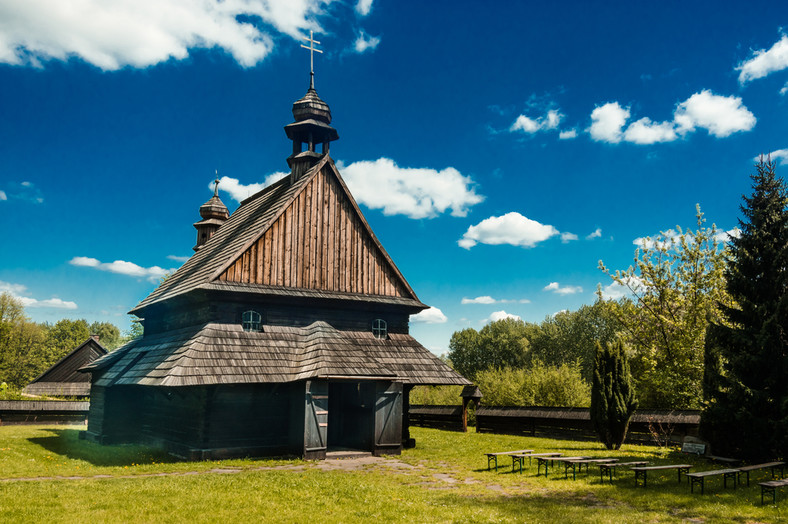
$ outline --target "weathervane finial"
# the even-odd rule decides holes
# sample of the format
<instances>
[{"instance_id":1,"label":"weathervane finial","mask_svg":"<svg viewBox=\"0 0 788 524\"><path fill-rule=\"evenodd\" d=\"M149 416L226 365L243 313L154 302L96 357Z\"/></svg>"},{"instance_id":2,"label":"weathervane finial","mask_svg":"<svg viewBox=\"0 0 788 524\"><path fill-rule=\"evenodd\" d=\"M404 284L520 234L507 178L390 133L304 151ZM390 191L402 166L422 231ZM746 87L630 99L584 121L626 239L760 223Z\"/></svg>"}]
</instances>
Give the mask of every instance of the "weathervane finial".
<instances>
[{"instance_id":1,"label":"weathervane finial","mask_svg":"<svg viewBox=\"0 0 788 524\"><path fill-rule=\"evenodd\" d=\"M214 198L218 196L218 187L220 180L219 181L218 168L215 172L216 174L216 178L214 182L215 186L214 194Z\"/></svg>"},{"instance_id":2,"label":"weathervane finial","mask_svg":"<svg viewBox=\"0 0 788 524\"><path fill-rule=\"evenodd\" d=\"M320 44L320 42L313 39L313 32L314 31L310 30L310 37L302 37L302 39L307 41L310 45L308 46L301 44L301 47L310 50L310 88L314 90L314 52L322 53L323 51L314 47L314 44Z\"/></svg>"}]
</instances>

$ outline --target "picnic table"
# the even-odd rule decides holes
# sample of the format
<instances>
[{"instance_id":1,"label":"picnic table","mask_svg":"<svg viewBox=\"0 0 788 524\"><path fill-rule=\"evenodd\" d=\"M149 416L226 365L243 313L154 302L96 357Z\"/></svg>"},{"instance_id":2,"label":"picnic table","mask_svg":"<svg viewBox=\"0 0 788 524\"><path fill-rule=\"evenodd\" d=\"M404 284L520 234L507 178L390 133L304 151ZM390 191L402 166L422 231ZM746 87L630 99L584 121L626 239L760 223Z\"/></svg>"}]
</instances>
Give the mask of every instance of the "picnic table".
<instances>
[{"instance_id":1,"label":"picnic table","mask_svg":"<svg viewBox=\"0 0 788 524\"><path fill-rule=\"evenodd\" d=\"M701 472L687 473L686 476L690 479L691 493L694 492L694 484L699 483L701 487L701 494L704 494L704 484L705 478L712 476L717 476L722 475L724 487L726 488L728 479L733 479L733 486L735 489L738 473L739 475L740 470L731 468L732 469L720 469Z\"/></svg>"},{"instance_id":2,"label":"picnic table","mask_svg":"<svg viewBox=\"0 0 788 524\"><path fill-rule=\"evenodd\" d=\"M581 472L584 464L586 467L586 473L588 473L588 469L590 464L594 464L614 463L618 461L618 458L586 458L588 459L573 460L565 463L565 478L568 478L568 471L571 466L573 473L573 480L576 480L576 468L579 468Z\"/></svg>"},{"instance_id":3,"label":"picnic table","mask_svg":"<svg viewBox=\"0 0 788 524\"><path fill-rule=\"evenodd\" d=\"M529 466L533 457L555 457L562 456L562 453L555 453L551 452L549 453L528 453L518 454L512 455L512 472L516 471L514 466L519 465L519 472L522 473L525 458L529 458Z\"/></svg>"},{"instance_id":4,"label":"picnic table","mask_svg":"<svg viewBox=\"0 0 788 524\"><path fill-rule=\"evenodd\" d=\"M639 466L630 468L635 472L635 480L636 486L639 485L639 480L642 479L644 489L647 484L647 473L650 471L655 471L676 469L678 473L678 482L681 483L681 476L682 472L687 474L692 466L687 464L671 464L673 465L649 466Z\"/></svg>"},{"instance_id":5,"label":"picnic table","mask_svg":"<svg viewBox=\"0 0 788 524\"><path fill-rule=\"evenodd\" d=\"M740 467L738 468L739 474L738 480L740 485L741 483L740 478L742 473L746 474L746 483L749 487L750 476L749 475L750 471L762 469L771 469L771 473L772 479L776 479L775 470L779 468L781 477L784 476L784 470L785 462L779 461L771 462L759 464Z\"/></svg>"},{"instance_id":6,"label":"picnic table","mask_svg":"<svg viewBox=\"0 0 788 524\"><path fill-rule=\"evenodd\" d=\"M519 450L503 452L485 453L487 457L488 463L488 472L490 469L490 465L494 460L495 464L495 469L497 473L498 467L498 462L497 460L498 456L504 456L518 454L522 454L529 453L535 451L532 449L525 449L523 450Z\"/></svg>"},{"instance_id":7,"label":"picnic table","mask_svg":"<svg viewBox=\"0 0 788 524\"><path fill-rule=\"evenodd\" d=\"M773 498L773 503L776 503L776 491L778 488L788 486L788 479L781 479L777 480L773 480L759 483L759 486L761 486L761 502L763 506L764 500L764 493L771 493Z\"/></svg>"},{"instance_id":8,"label":"picnic table","mask_svg":"<svg viewBox=\"0 0 788 524\"><path fill-rule=\"evenodd\" d=\"M537 476L539 476L542 465L544 465L545 473L545 477L549 476L548 475L548 462L564 462L574 460L578 460L590 458L591 457L577 456L573 457L555 456L552 457L537 457Z\"/></svg>"},{"instance_id":9,"label":"picnic table","mask_svg":"<svg viewBox=\"0 0 788 524\"><path fill-rule=\"evenodd\" d=\"M644 466L650 464L646 461L635 461L631 462L623 462L599 463L600 471L600 481L604 483L604 478L605 474L607 474L612 485L613 476L615 469L621 467Z\"/></svg>"}]
</instances>

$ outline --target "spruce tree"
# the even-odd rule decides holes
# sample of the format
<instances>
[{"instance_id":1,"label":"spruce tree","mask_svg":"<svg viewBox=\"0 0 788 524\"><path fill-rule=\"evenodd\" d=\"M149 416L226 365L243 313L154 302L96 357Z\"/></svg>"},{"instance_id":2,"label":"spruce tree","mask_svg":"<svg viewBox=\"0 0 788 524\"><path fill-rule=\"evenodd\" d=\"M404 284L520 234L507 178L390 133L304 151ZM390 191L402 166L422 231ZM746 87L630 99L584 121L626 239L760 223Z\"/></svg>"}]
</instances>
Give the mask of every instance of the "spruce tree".
<instances>
[{"instance_id":1,"label":"spruce tree","mask_svg":"<svg viewBox=\"0 0 788 524\"><path fill-rule=\"evenodd\" d=\"M726 270L726 287L735 305L721 307L726 321L710 325L708 334L707 365L716 367L721 363L721 373L707 368L707 397L701 424L702 434L710 441L715 452L755 461L787 456L788 448L788 197L785 184L776 174L774 161L761 159L752 178L753 191L750 197L745 197L741 209L744 218L739 221L740 235L730 242L730 258Z\"/></svg>"},{"instance_id":2,"label":"spruce tree","mask_svg":"<svg viewBox=\"0 0 788 524\"><path fill-rule=\"evenodd\" d=\"M619 449L625 439L630 420L638 404L635 395L627 359L622 342L618 341L611 346L608 342L604 345L597 343L593 373L590 414L593 425L598 434L601 441L609 449Z\"/></svg>"}]
</instances>

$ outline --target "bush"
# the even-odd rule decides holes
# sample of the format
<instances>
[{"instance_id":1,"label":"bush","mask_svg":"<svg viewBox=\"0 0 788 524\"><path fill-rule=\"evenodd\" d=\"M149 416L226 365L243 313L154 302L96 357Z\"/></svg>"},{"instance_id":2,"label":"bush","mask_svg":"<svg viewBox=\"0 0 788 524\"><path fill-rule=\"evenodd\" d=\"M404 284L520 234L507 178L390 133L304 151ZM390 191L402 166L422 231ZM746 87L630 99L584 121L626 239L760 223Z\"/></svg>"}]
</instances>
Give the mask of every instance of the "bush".
<instances>
[{"instance_id":1,"label":"bush","mask_svg":"<svg viewBox=\"0 0 788 524\"><path fill-rule=\"evenodd\" d=\"M410 405L462 405L462 399L460 395L464 386L415 386L410 394Z\"/></svg>"},{"instance_id":2,"label":"bush","mask_svg":"<svg viewBox=\"0 0 788 524\"><path fill-rule=\"evenodd\" d=\"M583 380L581 367L578 362L556 366L550 366L535 360L529 368L513 368L491 369L480 372L477 376L476 382L483 394L482 403L488 406L526 406L533 405L555 407L588 407L590 403L590 388L587 382Z\"/></svg>"}]
</instances>

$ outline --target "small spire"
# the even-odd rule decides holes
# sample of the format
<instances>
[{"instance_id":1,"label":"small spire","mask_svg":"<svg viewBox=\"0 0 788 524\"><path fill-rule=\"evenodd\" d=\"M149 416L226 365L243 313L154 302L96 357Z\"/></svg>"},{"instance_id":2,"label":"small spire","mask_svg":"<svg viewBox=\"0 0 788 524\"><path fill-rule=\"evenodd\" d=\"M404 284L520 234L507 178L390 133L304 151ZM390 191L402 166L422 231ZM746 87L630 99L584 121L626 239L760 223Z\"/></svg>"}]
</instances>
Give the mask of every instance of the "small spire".
<instances>
[{"instance_id":1,"label":"small spire","mask_svg":"<svg viewBox=\"0 0 788 524\"><path fill-rule=\"evenodd\" d=\"M220 182L218 172L218 168L216 171L216 178L214 182L215 186L214 195L214 197L218 197L218 186Z\"/></svg>"}]
</instances>

